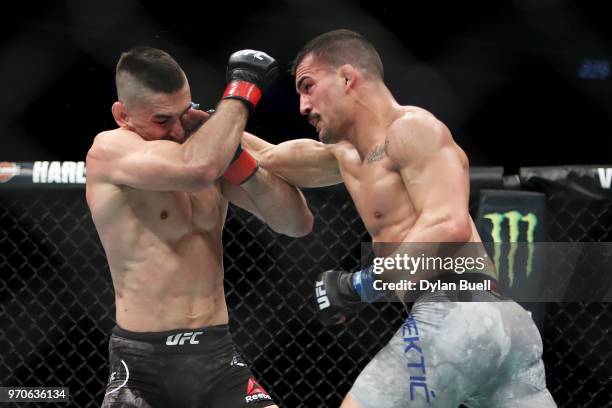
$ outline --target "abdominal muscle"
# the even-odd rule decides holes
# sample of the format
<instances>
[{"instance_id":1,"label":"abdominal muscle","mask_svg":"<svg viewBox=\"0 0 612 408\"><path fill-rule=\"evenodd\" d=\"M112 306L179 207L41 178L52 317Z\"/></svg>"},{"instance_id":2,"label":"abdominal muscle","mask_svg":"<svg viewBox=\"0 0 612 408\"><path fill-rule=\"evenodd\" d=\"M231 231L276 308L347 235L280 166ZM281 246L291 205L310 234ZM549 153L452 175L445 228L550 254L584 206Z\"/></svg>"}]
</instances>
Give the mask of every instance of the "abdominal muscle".
<instances>
[{"instance_id":1,"label":"abdominal muscle","mask_svg":"<svg viewBox=\"0 0 612 408\"><path fill-rule=\"evenodd\" d=\"M124 329L134 331L163 331L184 328L195 328L228 323L228 316L223 287L223 271L221 245L221 237L210 237L211 233L200 234L190 233L180 239L176 245L169 246L159 242L140 251L136 249L133 253L140 253L138 259L132 259L117 266L111 261L111 270L115 291L117 324Z\"/></svg>"},{"instance_id":2,"label":"abdominal muscle","mask_svg":"<svg viewBox=\"0 0 612 408\"><path fill-rule=\"evenodd\" d=\"M413 257L425 256L445 258L449 256L456 259L465 258L477 259L484 264L484 268L468 270L460 273L479 272L498 280L497 272L489 255L485 250L475 225L471 222L472 235L466 243L432 243L410 242L405 241L405 237L409 235L409 231L412 226L410 221L388 225L382 225L376 230L377 234L372 236L373 253L378 257L393 257L397 254ZM420 270L417 276L407 276L403 278L412 279L416 278L428 280L436 278L441 274L450 272L446 270L442 271L430 270L432 271Z\"/></svg>"}]
</instances>

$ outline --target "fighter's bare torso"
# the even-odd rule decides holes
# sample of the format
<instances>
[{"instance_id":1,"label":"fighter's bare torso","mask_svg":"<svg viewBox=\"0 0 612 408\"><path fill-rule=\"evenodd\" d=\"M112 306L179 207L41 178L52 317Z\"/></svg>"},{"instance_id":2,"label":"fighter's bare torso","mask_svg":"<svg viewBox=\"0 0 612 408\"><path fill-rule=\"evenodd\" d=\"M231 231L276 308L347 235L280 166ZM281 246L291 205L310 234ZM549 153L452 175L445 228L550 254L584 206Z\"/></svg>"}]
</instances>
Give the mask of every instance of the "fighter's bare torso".
<instances>
[{"instance_id":1,"label":"fighter's bare torso","mask_svg":"<svg viewBox=\"0 0 612 408\"><path fill-rule=\"evenodd\" d=\"M223 289L222 231L229 202L222 196L219 182L200 192L185 192L145 191L97 180L95 176L96 170L88 165L87 198L96 227L107 256L115 289L117 322L122 328L133 331L156 331L195 327L227 323L228 318Z\"/></svg>"},{"instance_id":2,"label":"fighter's bare torso","mask_svg":"<svg viewBox=\"0 0 612 408\"><path fill-rule=\"evenodd\" d=\"M380 256L385 256L397 246L383 243L480 242L479 234L468 212L469 186L469 167L466 155L454 141L448 129L430 113L420 108L394 104L390 118L384 125L367 126L369 131L351 140L342 138L331 145L307 139L298 139L275 145L271 145L259 139L249 138L247 142L250 148L258 152L264 166L286 178L290 183L305 187L319 187L343 182L352 198L359 214L372 238L375 252ZM474 256L474 251L481 254L481 245L468 245L461 248L462 256ZM459 222L458 229L452 225Z\"/></svg>"},{"instance_id":3,"label":"fighter's bare torso","mask_svg":"<svg viewBox=\"0 0 612 408\"><path fill-rule=\"evenodd\" d=\"M395 242L403 240L403 233L413 225L416 219L416 213L412 207L406 190L403 186L399 173L393 169L392 164L383 152L385 138L375 149L380 152L373 155L376 160L362 160L354 146L347 142L340 142L334 146L334 153L338 160L341 175L344 182L366 227L374 242Z\"/></svg>"},{"instance_id":4,"label":"fighter's bare torso","mask_svg":"<svg viewBox=\"0 0 612 408\"><path fill-rule=\"evenodd\" d=\"M402 168L403 178L397 163L389 155L388 149L395 148L391 142L394 138L407 136L397 132L405 132L406 125L398 126L394 124L378 135L370 136L377 142L365 157L361 157L355 146L344 140L329 146L338 162L340 174L371 237L373 242L403 242L420 215L407 188L407 184L421 184L426 180L421 180L422 174L420 170L422 163L414 163L414 169L410 163ZM397 121L409 122L415 114L428 114L421 109L413 107L403 107L402 114ZM462 150L450 140L452 144L449 149L454 158L464 166L467 174L467 158ZM480 238L472 222L472 234L468 242L479 242ZM419 140L410 140L408 144L419 143ZM434 183L424 188L436 188Z\"/></svg>"}]
</instances>

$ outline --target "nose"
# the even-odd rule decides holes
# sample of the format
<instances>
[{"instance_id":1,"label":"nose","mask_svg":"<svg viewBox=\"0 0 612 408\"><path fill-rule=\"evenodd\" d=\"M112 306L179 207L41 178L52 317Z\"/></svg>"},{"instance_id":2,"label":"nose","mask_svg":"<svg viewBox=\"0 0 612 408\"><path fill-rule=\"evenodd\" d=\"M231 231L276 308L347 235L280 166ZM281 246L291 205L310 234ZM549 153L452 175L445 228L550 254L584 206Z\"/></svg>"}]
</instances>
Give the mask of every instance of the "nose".
<instances>
[{"instance_id":1,"label":"nose","mask_svg":"<svg viewBox=\"0 0 612 408\"><path fill-rule=\"evenodd\" d=\"M186 133L182 123L180 120L175 120L170 129L169 136L170 137L175 140L181 142L183 141L185 137L185 133Z\"/></svg>"},{"instance_id":2,"label":"nose","mask_svg":"<svg viewBox=\"0 0 612 408\"><path fill-rule=\"evenodd\" d=\"M307 95L300 95L300 113L303 115L309 115L312 110L312 105L310 99Z\"/></svg>"}]
</instances>

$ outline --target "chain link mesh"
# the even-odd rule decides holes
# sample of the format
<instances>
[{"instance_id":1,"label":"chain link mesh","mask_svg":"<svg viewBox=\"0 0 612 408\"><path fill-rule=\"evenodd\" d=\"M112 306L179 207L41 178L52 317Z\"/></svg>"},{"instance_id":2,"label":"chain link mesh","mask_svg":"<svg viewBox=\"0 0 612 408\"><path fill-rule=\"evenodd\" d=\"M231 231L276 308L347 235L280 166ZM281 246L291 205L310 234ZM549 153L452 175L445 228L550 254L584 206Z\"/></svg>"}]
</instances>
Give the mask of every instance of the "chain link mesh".
<instances>
[{"instance_id":1,"label":"chain link mesh","mask_svg":"<svg viewBox=\"0 0 612 408\"><path fill-rule=\"evenodd\" d=\"M612 304L606 303L547 303L545 326L543 335L544 349L544 360L547 371L547 384L556 401L562 406L573 407L612 407ZM612 242L612 201L569 200L565 198L552 196L547 199L548 221L548 240L552 242ZM571 286L582 286L587 279L602 280L602 276L590 276L587 270L584 276L574 276ZM593 268L601 273L606 268Z\"/></svg>"},{"instance_id":2,"label":"chain link mesh","mask_svg":"<svg viewBox=\"0 0 612 408\"><path fill-rule=\"evenodd\" d=\"M297 239L278 236L248 213L234 208L230 210L224 236L226 278L225 286L233 338L259 379L282 407L337 407L359 372L398 328L405 314L399 303L369 305L347 325L325 329L316 318L312 289L315 276L321 271L332 268L355 269L359 264L361 242L369 240L364 227L344 188L307 191L309 203L316 217L314 232L305 238ZM81 191L4 191L0 197L0 329L0 384L7 386L69 386L74 407L96 407L102 401L107 375L107 339L114 322L113 290L106 261ZM565 407L608 407L612 398L612 309L609 304L547 304L547 319L543 335L549 388L559 405ZM549 202L549 239L555 241L609 241L612 228L612 202L572 202L551 198ZM47 403L32 406L51 406Z\"/></svg>"}]
</instances>

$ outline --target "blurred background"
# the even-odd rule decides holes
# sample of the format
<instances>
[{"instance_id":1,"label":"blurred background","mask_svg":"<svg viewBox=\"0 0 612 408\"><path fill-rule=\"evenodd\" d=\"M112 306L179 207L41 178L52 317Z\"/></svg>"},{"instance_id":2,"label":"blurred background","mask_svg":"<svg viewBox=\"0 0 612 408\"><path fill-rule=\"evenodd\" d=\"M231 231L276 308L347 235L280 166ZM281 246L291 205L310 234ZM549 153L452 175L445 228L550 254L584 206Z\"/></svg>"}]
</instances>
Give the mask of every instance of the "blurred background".
<instances>
[{"instance_id":1,"label":"blurred background","mask_svg":"<svg viewBox=\"0 0 612 408\"><path fill-rule=\"evenodd\" d=\"M427 108L447 124L474 165L502 165L512 174L519 166L607 163L612 155L612 29L608 1L502 0L491 2L397 1L324 1L140 2L130 0L95 2L68 0L33 5L28 2L14 2L15 9L1 18L0 67L4 79L0 99L0 130L4 140L3 160L83 160L95 134L115 126L109 109L116 96L114 86L114 67L121 52L135 45L149 45L167 50L184 68L190 81L194 100L211 107L215 105L224 87L225 62L232 51L243 48L263 49L287 67L306 41L331 29L350 28L363 34L378 48L385 66L385 81L399 102ZM248 128L270 141L277 142L298 137L317 137L298 111L298 99L288 72L268 92Z\"/></svg>"}]
</instances>

